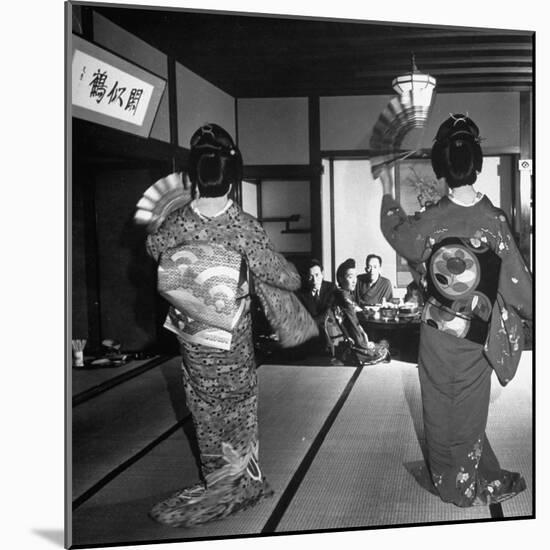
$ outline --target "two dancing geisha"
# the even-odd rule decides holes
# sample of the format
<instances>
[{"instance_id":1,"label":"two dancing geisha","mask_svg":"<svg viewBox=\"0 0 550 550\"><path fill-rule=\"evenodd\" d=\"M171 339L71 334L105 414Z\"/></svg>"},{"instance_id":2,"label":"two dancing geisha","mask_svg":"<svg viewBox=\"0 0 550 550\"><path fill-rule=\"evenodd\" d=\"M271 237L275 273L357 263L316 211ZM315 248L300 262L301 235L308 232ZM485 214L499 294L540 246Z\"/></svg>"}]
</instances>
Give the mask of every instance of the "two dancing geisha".
<instances>
[{"instance_id":1,"label":"two dancing geisha","mask_svg":"<svg viewBox=\"0 0 550 550\"><path fill-rule=\"evenodd\" d=\"M191 413L199 444L202 482L181 490L154 506L149 514L160 523L174 527L188 527L223 517L251 506L273 494L258 462L258 390L250 304L252 290L257 297L282 346L295 346L315 336L318 328L294 293L302 283L294 266L275 250L261 224L229 198L232 187L238 186L242 177L242 157L231 136L215 123L198 128L191 140L188 173L192 188L185 187L176 208L148 222L147 250L159 265L158 290L171 305L165 326L174 333L180 342L186 403ZM423 266L428 296L422 314L418 364L428 463L415 474L420 483L445 501L462 507L500 502L526 489L522 475L502 470L485 434L490 396L491 375L494 370L503 386L513 378L522 350L522 319L531 319L532 279L515 243L504 214L473 187L483 161L477 125L465 115L452 115L439 129L432 150L432 163L436 176L445 180L450 192L435 205L414 216L407 216L392 195L393 182L387 168L380 175L384 193L381 209L381 230L392 247L412 265ZM224 291L214 298L211 288Z\"/></svg>"}]
</instances>

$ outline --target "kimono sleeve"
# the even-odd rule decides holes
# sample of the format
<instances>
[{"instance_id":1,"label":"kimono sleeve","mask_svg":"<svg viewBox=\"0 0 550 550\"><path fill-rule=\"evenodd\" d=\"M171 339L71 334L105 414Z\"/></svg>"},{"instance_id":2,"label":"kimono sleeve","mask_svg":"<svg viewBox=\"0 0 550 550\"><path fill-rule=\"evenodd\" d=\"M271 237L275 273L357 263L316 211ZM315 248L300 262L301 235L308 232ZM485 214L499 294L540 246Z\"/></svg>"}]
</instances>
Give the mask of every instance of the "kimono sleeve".
<instances>
[{"instance_id":1,"label":"kimono sleeve","mask_svg":"<svg viewBox=\"0 0 550 550\"><path fill-rule=\"evenodd\" d=\"M146 250L149 256L158 262L160 254L162 248L161 248L159 240L155 238L153 234L149 234L151 235L147 235L145 245Z\"/></svg>"},{"instance_id":2,"label":"kimono sleeve","mask_svg":"<svg viewBox=\"0 0 550 550\"><path fill-rule=\"evenodd\" d=\"M497 253L500 257L502 262L499 280L499 291L507 306L514 308L520 317L527 320L532 320L532 278L528 268L516 244L504 214L498 214Z\"/></svg>"},{"instance_id":3,"label":"kimono sleeve","mask_svg":"<svg viewBox=\"0 0 550 550\"><path fill-rule=\"evenodd\" d=\"M427 211L410 216L406 214L398 202L389 195L384 195L382 202L380 222L383 235L396 252L408 260L415 263L422 263L426 258L426 251L429 247L428 240L434 229L432 220L433 216Z\"/></svg>"},{"instance_id":4,"label":"kimono sleeve","mask_svg":"<svg viewBox=\"0 0 550 550\"><path fill-rule=\"evenodd\" d=\"M274 250L274 248L269 238L264 229L257 220L250 218L250 228L251 236L247 239L248 243L244 252L247 259L249 268L255 277L264 282L281 289L295 291L299 289L301 285L301 279L294 265L286 260L283 255Z\"/></svg>"},{"instance_id":5,"label":"kimono sleeve","mask_svg":"<svg viewBox=\"0 0 550 550\"><path fill-rule=\"evenodd\" d=\"M173 232L170 229L174 222L175 217L177 216L177 212L170 214L158 229L154 232L147 235L145 245L146 251L154 260L158 262L161 254L168 246L173 246L174 236Z\"/></svg>"}]
</instances>

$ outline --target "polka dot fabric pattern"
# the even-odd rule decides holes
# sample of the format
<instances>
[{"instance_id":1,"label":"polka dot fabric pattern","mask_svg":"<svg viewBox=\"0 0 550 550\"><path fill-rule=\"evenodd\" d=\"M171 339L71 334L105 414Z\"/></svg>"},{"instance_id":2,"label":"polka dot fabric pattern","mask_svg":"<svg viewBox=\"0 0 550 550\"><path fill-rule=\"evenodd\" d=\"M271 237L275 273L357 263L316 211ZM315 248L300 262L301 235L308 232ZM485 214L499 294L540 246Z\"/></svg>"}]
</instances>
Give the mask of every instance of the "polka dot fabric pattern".
<instances>
[{"instance_id":1,"label":"polka dot fabric pattern","mask_svg":"<svg viewBox=\"0 0 550 550\"><path fill-rule=\"evenodd\" d=\"M236 204L232 204L222 215L210 219L199 216L189 205L170 214L157 232L148 236L146 245L150 255L158 261L161 255L167 251L185 243L206 242L217 244L237 252L245 258L249 269L257 279L279 288L294 291L300 287L301 281L296 269L279 253L275 251L260 223L254 218L241 210Z\"/></svg>"},{"instance_id":2,"label":"polka dot fabric pattern","mask_svg":"<svg viewBox=\"0 0 550 550\"><path fill-rule=\"evenodd\" d=\"M294 293L283 293L275 287L260 282L255 284L255 290L267 318L274 332L277 336L279 345L285 349L299 345L312 338L318 336L319 332L317 325L309 313Z\"/></svg>"},{"instance_id":3,"label":"polka dot fabric pattern","mask_svg":"<svg viewBox=\"0 0 550 550\"><path fill-rule=\"evenodd\" d=\"M150 513L151 517L162 524L174 527L186 527L225 517L234 512L244 509L273 494L260 469L258 461L258 433L257 410L258 389L256 368L254 358L250 314L245 314L235 330L231 350L224 351L186 342L181 343L183 362L182 367L187 406L191 412L199 446L203 484L194 487L182 489L153 507Z\"/></svg>"},{"instance_id":4,"label":"polka dot fabric pattern","mask_svg":"<svg viewBox=\"0 0 550 550\"><path fill-rule=\"evenodd\" d=\"M245 259L252 278L255 290L262 305L265 314L282 347L294 347L318 335L318 329L315 322L294 293L301 286L301 279L294 266L288 262L282 255L274 250L264 230L257 220L244 212L234 203L222 215L209 220L198 215L189 205L171 214L158 232L147 237L147 247L151 256L162 263L165 255L173 255L175 250L203 242L236 252Z\"/></svg>"},{"instance_id":5,"label":"polka dot fabric pattern","mask_svg":"<svg viewBox=\"0 0 550 550\"><path fill-rule=\"evenodd\" d=\"M273 494L261 470L258 460L258 425L257 412L258 388L247 283L240 278L237 288L231 291L245 305L230 328L231 338L227 349L207 345L179 336L186 402L192 416L199 446L202 484L181 489L152 508L149 515L161 524L173 527L187 527L222 518L239 510L245 509ZM235 285L237 269L242 276L242 261L246 262L250 276L256 286L272 289L270 296L292 295L300 286L300 278L294 266L274 250L265 232L257 220L246 214L234 203L219 215L210 219L201 215L189 205L171 213L156 232L148 236L146 245L149 253L165 271L160 273L159 284L163 291L177 292L182 286L181 278L186 276L188 295L182 308L187 308L191 297L202 296L205 304L210 304L221 312L226 311L226 289L221 289L219 280L202 290L196 286L197 279L215 265L218 277L223 266L231 268L233 275L225 286ZM288 322L289 315L275 297L273 315L280 317L280 322ZM173 308L178 305L167 295ZM204 257L210 259L202 266Z\"/></svg>"}]
</instances>

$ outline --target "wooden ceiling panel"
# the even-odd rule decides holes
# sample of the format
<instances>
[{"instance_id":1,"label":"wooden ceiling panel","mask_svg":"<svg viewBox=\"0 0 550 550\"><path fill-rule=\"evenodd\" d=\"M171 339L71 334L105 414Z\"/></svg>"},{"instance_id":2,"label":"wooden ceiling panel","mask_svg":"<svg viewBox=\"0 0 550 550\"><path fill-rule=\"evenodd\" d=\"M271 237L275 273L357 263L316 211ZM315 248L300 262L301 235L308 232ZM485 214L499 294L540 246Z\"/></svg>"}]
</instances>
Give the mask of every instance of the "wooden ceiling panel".
<instances>
[{"instance_id":1,"label":"wooden ceiling panel","mask_svg":"<svg viewBox=\"0 0 550 550\"><path fill-rule=\"evenodd\" d=\"M118 25L145 41L235 97L271 97L323 95L363 95L392 93L391 82L394 77L410 70L413 53L419 70L437 78L437 91L442 92L465 91L529 91L533 85L534 32L527 31L449 27L395 23L387 24L307 18L264 16L150 8L95 7L97 11Z\"/></svg>"}]
</instances>

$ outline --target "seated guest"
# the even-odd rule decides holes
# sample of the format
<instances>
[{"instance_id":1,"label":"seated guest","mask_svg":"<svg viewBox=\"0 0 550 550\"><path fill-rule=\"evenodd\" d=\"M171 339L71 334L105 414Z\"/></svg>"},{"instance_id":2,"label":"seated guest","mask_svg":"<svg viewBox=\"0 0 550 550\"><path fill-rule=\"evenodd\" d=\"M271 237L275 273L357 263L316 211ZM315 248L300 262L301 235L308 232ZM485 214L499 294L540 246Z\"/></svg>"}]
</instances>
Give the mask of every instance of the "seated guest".
<instances>
[{"instance_id":1,"label":"seated guest","mask_svg":"<svg viewBox=\"0 0 550 550\"><path fill-rule=\"evenodd\" d=\"M334 294L336 290L336 285L329 281L325 281L323 267L318 260L312 259L308 266L307 279L303 287L298 294L299 298L319 326L322 326L327 313L334 303Z\"/></svg>"},{"instance_id":2,"label":"seated guest","mask_svg":"<svg viewBox=\"0 0 550 550\"><path fill-rule=\"evenodd\" d=\"M343 319L342 322L347 332L357 345L366 346L368 342L368 338L357 318L357 313L360 309L356 302L354 293L357 281L356 264L354 259L349 258L338 267L336 274L337 281L339 287L335 295L335 305L341 309Z\"/></svg>"},{"instance_id":3,"label":"seated guest","mask_svg":"<svg viewBox=\"0 0 550 550\"><path fill-rule=\"evenodd\" d=\"M415 264L411 262L408 262L413 279L406 287L406 293L404 299L404 303L415 303L420 309L424 304L424 298L426 290L424 279L425 269L423 264Z\"/></svg>"},{"instance_id":4,"label":"seated guest","mask_svg":"<svg viewBox=\"0 0 550 550\"><path fill-rule=\"evenodd\" d=\"M405 303L414 304L420 308L424 305L423 293L421 288L417 282L413 280L412 282L407 285L404 300Z\"/></svg>"},{"instance_id":5,"label":"seated guest","mask_svg":"<svg viewBox=\"0 0 550 550\"><path fill-rule=\"evenodd\" d=\"M336 274L337 280L339 287L335 294L335 304L340 311L341 321L343 328L355 344L360 362L372 364L384 360L390 361L387 341L379 344L375 344L369 341L368 337L357 317L357 312L361 310L355 301L354 297L354 293L357 281L357 277L355 260L349 258L338 267Z\"/></svg>"},{"instance_id":6,"label":"seated guest","mask_svg":"<svg viewBox=\"0 0 550 550\"><path fill-rule=\"evenodd\" d=\"M362 307L368 305L374 305L383 303L384 299L390 301L393 295L391 282L386 278L381 276L382 258L375 254L369 254L366 259L365 266L366 273L358 276L355 292L355 299L358 305Z\"/></svg>"}]
</instances>

